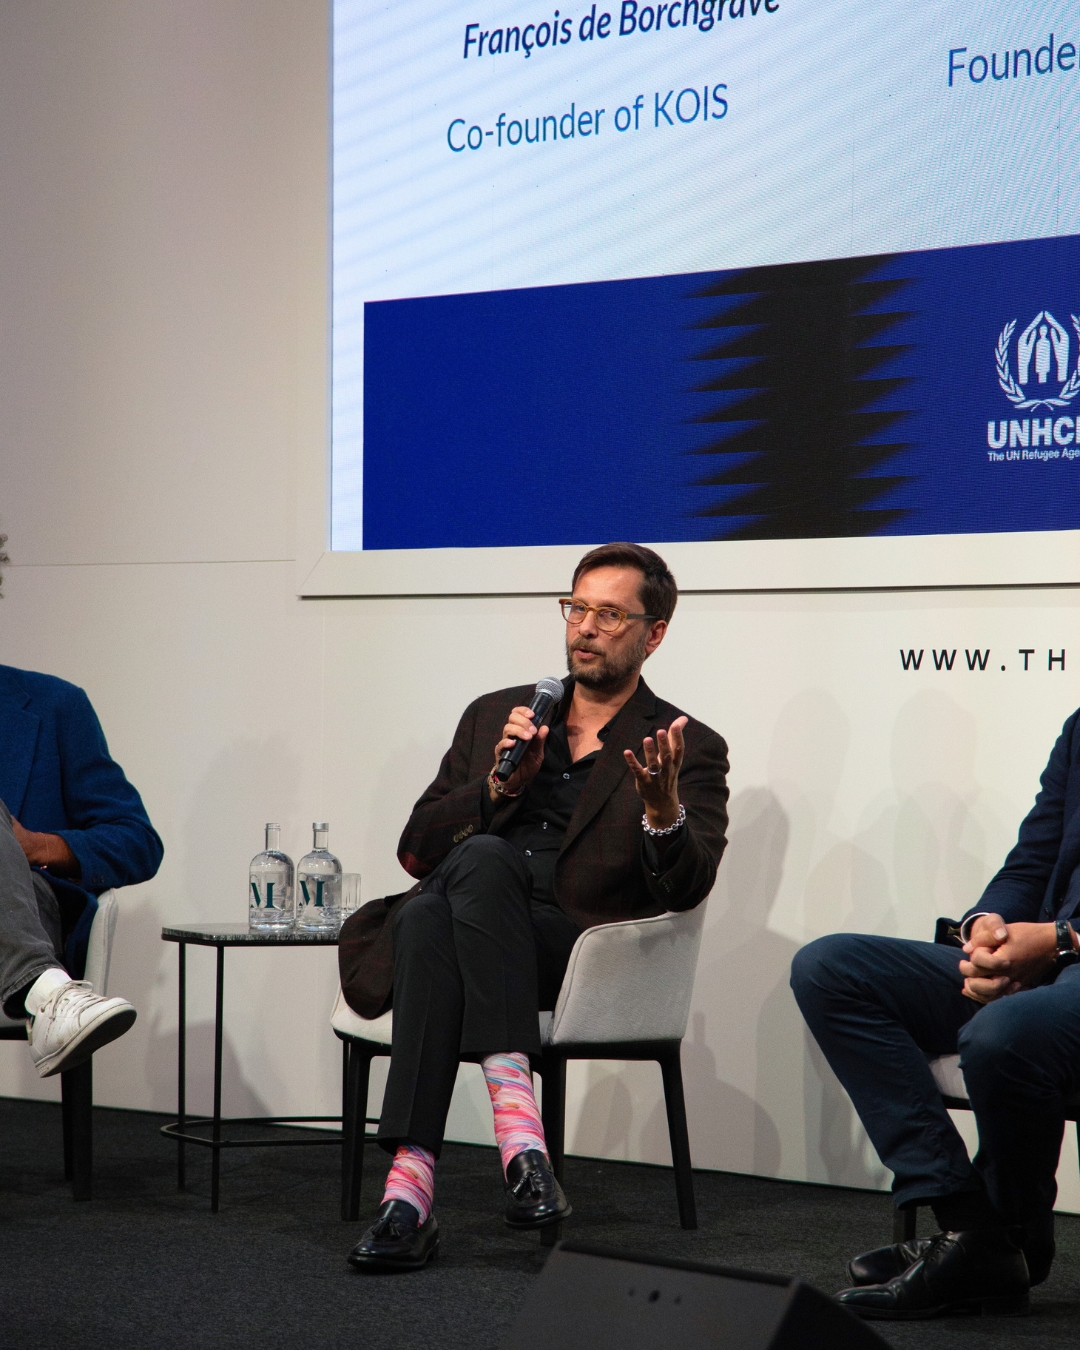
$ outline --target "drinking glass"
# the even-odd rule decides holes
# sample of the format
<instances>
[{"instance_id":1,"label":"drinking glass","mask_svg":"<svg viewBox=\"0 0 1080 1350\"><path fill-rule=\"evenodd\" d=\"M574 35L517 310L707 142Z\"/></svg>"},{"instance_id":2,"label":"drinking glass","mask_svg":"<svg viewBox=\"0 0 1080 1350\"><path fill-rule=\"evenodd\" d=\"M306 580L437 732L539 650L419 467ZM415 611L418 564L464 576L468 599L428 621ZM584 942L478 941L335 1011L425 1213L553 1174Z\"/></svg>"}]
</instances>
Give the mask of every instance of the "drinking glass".
<instances>
[{"instance_id":1,"label":"drinking glass","mask_svg":"<svg viewBox=\"0 0 1080 1350\"><path fill-rule=\"evenodd\" d=\"M346 919L360 907L361 901L361 873L343 873L341 899L342 921Z\"/></svg>"}]
</instances>

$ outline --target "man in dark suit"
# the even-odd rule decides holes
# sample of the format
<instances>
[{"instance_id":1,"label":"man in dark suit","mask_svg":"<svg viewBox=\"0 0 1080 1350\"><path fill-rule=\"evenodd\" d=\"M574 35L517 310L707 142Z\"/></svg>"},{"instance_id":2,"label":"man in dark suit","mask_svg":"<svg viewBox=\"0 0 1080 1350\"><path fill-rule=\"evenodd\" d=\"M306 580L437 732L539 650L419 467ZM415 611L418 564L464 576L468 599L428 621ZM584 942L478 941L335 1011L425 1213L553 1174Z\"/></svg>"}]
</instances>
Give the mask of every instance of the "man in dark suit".
<instances>
[{"instance_id":1,"label":"man in dark suit","mask_svg":"<svg viewBox=\"0 0 1080 1350\"><path fill-rule=\"evenodd\" d=\"M571 1211L550 1169L531 1082L529 1056L541 1051L537 1011L553 1008L573 945L582 930L597 924L693 908L708 896L725 843L727 753L723 738L654 695L641 678L641 665L662 642L678 596L674 579L659 555L637 545L617 544L595 549L580 561L563 609L570 680L548 723L538 726L530 707L531 685L485 695L467 708L436 778L417 803L400 839L399 860L420 883L405 895L367 905L343 927L339 948L344 996L361 1015L376 1016L393 1000L394 1038L378 1139L395 1158L376 1222L349 1256L358 1269L414 1269L423 1266L439 1245L432 1205L433 1175L460 1057L480 1061L492 1100L507 1192L505 1222L517 1229L557 1223ZM518 741L528 746L518 768L504 783L492 773L500 754Z\"/></svg>"},{"instance_id":2,"label":"man in dark suit","mask_svg":"<svg viewBox=\"0 0 1080 1350\"><path fill-rule=\"evenodd\" d=\"M101 727L84 691L53 676L0 666L0 1000L8 1019L27 1019L30 1053L41 1077L71 1068L131 1027L136 1012L124 998L100 998L81 980L90 928L100 892L152 878L161 862L162 845L145 812L139 795L110 756Z\"/></svg>"},{"instance_id":3,"label":"man in dark suit","mask_svg":"<svg viewBox=\"0 0 1080 1350\"><path fill-rule=\"evenodd\" d=\"M1067 720L1041 779L1041 789L1004 864L960 926L958 947L860 935L836 935L813 942L796 954L791 985L808 1024L852 1101L881 1159L893 1171L896 1206L930 1203L942 1232L935 1237L866 1253L849 1263L854 1287L837 1296L851 1309L871 1318L917 1318L972 1307L1007 1313L1026 1309L1028 1287L1046 1280L1054 1254L1053 1209L1066 1099L1080 1089L1080 939L1074 929L1080 899L1080 711ZM973 1165L951 1121L927 1062L958 1051L981 1143Z\"/></svg>"}]
</instances>

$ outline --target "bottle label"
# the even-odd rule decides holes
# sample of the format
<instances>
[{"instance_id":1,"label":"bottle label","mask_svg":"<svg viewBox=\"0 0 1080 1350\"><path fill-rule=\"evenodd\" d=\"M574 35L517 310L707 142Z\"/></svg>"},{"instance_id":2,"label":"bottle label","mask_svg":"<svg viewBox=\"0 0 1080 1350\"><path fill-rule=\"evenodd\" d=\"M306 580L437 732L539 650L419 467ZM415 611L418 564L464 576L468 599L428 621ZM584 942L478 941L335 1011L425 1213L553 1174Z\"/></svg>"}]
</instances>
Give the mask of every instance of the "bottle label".
<instances>
[{"instance_id":1,"label":"bottle label","mask_svg":"<svg viewBox=\"0 0 1080 1350\"><path fill-rule=\"evenodd\" d=\"M271 881L266 882L266 899L264 905L256 882L251 879L250 884L253 895L255 908L275 909L274 900L273 896L275 883Z\"/></svg>"},{"instance_id":2,"label":"bottle label","mask_svg":"<svg viewBox=\"0 0 1080 1350\"><path fill-rule=\"evenodd\" d=\"M304 896L305 903L320 908L324 908L323 893L325 882L321 878L315 882L316 893L314 901L311 900L306 879L301 881L301 886Z\"/></svg>"}]
</instances>

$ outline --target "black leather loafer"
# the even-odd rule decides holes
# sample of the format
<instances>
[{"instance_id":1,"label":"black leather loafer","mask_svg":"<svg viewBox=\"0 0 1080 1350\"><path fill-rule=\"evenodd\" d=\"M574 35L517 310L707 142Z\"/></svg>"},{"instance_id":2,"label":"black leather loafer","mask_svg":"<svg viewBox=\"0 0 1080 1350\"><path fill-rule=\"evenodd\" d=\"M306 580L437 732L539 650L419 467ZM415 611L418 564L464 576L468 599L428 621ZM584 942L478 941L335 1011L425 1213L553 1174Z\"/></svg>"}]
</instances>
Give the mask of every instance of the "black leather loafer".
<instances>
[{"instance_id":1,"label":"black leather loafer","mask_svg":"<svg viewBox=\"0 0 1080 1350\"><path fill-rule=\"evenodd\" d=\"M346 1260L356 1269L371 1271L415 1270L421 1268L436 1255L440 1241L437 1223L432 1213L421 1226L418 1210L406 1201L391 1199L382 1204L375 1222L366 1232Z\"/></svg>"},{"instance_id":2,"label":"black leather loafer","mask_svg":"<svg viewBox=\"0 0 1080 1350\"><path fill-rule=\"evenodd\" d=\"M841 1291L835 1298L843 1307L867 1319L911 1320L928 1318L955 1312L977 1312L999 1315L1020 1315L1029 1311L1029 1277L1024 1255L1003 1229L981 1229L958 1232L943 1232L932 1238L926 1251L902 1274L880 1284L860 1286Z\"/></svg>"},{"instance_id":3,"label":"black leather loafer","mask_svg":"<svg viewBox=\"0 0 1080 1350\"><path fill-rule=\"evenodd\" d=\"M848 1264L847 1269L852 1286L882 1284L902 1274L929 1249L932 1238L917 1238L884 1247L856 1256Z\"/></svg>"},{"instance_id":4,"label":"black leather loafer","mask_svg":"<svg viewBox=\"0 0 1080 1350\"><path fill-rule=\"evenodd\" d=\"M525 1150L514 1157L506 1169L506 1200L505 1223L513 1229L535 1229L557 1223L569 1216L572 1211L544 1153L538 1150Z\"/></svg>"}]
</instances>

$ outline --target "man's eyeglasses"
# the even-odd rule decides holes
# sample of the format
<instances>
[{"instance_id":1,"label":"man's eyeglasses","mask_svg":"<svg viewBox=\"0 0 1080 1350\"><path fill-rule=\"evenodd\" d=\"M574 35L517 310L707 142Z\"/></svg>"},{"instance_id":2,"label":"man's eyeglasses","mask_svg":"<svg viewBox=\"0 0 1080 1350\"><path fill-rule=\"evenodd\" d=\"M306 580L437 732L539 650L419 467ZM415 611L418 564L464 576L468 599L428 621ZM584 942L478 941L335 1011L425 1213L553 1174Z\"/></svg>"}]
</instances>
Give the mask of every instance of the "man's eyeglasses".
<instances>
[{"instance_id":1,"label":"man's eyeglasses","mask_svg":"<svg viewBox=\"0 0 1080 1350\"><path fill-rule=\"evenodd\" d=\"M628 620L645 619L654 619L658 616L647 614L635 614L604 606L599 607L587 605L571 598L561 598L559 602L563 616L567 623L578 626L584 621L587 614L591 612L595 615L596 626L601 632L614 633Z\"/></svg>"}]
</instances>

